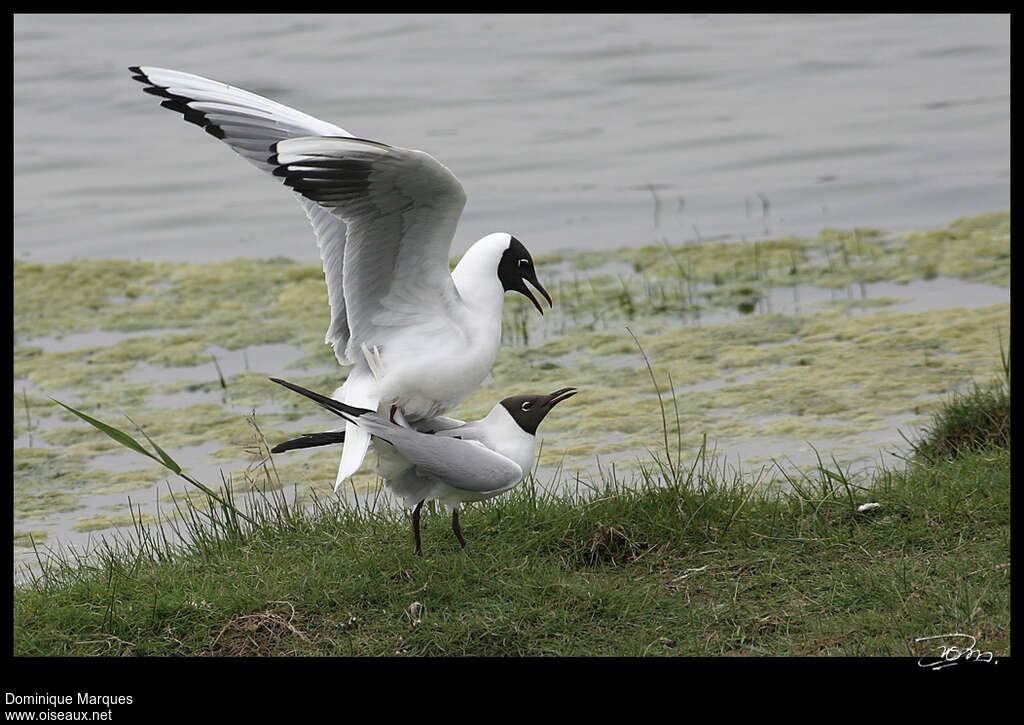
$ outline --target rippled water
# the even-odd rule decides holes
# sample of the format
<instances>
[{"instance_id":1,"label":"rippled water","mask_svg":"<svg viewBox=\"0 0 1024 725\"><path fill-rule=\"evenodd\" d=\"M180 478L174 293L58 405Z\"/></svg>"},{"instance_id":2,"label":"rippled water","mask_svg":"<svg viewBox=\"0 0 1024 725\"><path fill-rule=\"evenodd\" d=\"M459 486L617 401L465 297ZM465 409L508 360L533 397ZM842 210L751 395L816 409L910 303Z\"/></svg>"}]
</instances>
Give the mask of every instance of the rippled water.
<instances>
[{"instance_id":1,"label":"rippled water","mask_svg":"<svg viewBox=\"0 0 1024 725\"><path fill-rule=\"evenodd\" d=\"M14 20L15 180L15 255L41 261L88 257L199 260L282 255L317 262L317 249L304 216L291 196L199 129L164 109L129 76L128 65L147 64L180 69L238 85L341 125L356 135L429 151L454 171L467 189L468 202L452 251L458 254L489 231L510 230L533 250L582 249L726 235L733 238L814 233L823 227L877 226L891 231L942 225L954 218L1009 207L1009 16L956 16L688 16L508 16L16 15Z\"/></svg>"}]
</instances>

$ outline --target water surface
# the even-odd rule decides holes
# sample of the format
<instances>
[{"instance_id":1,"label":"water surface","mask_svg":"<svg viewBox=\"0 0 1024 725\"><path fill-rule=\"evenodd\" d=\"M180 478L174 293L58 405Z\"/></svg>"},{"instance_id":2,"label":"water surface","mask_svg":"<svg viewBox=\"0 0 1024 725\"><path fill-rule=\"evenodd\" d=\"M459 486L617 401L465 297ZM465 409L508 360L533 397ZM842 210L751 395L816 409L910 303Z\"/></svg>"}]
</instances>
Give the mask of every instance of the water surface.
<instances>
[{"instance_id":1,"label":"water surface","mask_svg":"<svg viewBox=\"0 0 1024 725\"><path fill-rule=\"evenodd\" d=\"M515 233L532 251L605 248L669 239L811 235L824 227L875 226L893 231L940 226L955 218L1009 207L1009 16L1001 15L657 16L407 15L16 15L14 19L15 255L43 262L86 257L195 260L282 256L317 262L317 250L305 217L287 193L202 131L164 109L129 76L128 65L155 65L192 72L248 89L332 122L362 137L429 151L454 171L469 197L452 252L497 229Z\"/></svg>"}]
</instances>

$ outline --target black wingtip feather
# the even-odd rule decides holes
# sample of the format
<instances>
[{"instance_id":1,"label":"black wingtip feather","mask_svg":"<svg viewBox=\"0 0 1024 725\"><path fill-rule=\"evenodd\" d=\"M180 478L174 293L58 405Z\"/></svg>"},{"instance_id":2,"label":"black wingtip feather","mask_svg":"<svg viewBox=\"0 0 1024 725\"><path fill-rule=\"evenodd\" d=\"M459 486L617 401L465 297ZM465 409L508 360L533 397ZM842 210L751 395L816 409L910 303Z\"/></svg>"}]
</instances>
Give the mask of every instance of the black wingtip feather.
<instances>
[{"instance_id":1,"label":"black wingtip feather","mask_svg":"<svg viewBox=\"0 0 1024 725\"><path fill-rule=\"evenodd\" d=\"M294 391L318 403L323 407L341 417L351 416L356 417L369 413L375 412L368 409L354 407L302 387L284 380L270 377L270 380Z\"/></svg>"},{"instance_id":2,"label":"black wingtip feather","mask_svg":"<svg viewBox=\"0 0 1024 725\"><path fill-rule=\"evenodd\" d=\"M280 453L292 450L323 446L343 443L345 438L345 433L342 431L332 431L319 433L304 434L298 438L287 440L275 446L271 449L271 453Z\"/></svg>"},{"instance_id":3,"label":"black wingtip feather","mask_svg":"<svg viewBox=\"0 0 1024 725\"><path fill-rule=\"evenodd\" d=\"M165 87L152 84L151 80L136 67L130 68L139 74L132 77L141 82L149 84L142 91L166 99L160 105L165 108L181 114L186 121L199 126L218 139L224 139L227 135L220 126L210 121L204 112L195 110L188 105L193 99L172 93Z\"/></svg>"}]
</instances>

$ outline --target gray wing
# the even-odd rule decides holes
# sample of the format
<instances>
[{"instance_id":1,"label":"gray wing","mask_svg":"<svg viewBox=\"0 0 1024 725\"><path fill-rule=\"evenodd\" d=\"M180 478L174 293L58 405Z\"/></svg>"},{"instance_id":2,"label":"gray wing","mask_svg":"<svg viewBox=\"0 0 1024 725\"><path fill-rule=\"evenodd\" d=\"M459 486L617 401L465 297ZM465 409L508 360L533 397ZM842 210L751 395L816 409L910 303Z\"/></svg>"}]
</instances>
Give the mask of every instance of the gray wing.
<instances>
[{"instance_id":1,"label":"gray wing","mask_svg":"<svg viewBox=\"0 0 1024 725\"><path fill-rule=\"evenodd\" d=\"M203 128L261 170L271 173L275 167L268 162L273 144L289 138L315 136L352 136L346 130L250 92L192 74L161 68L131 67L134 79L146 84L146 92L165 99L160 105L182 114L186 120ZM314 201L296 193L296 197L303 207L316 235L324 270L332 316L325 341L333 346L337 357L342 364L352 363L345 353L350 335L342 285L346 230L344 222Z\"/></svg>"},{"instance_id":2,"label":"gray wing","mask_svg":"<svg viewBox=\"0 0 1024 725\"><path fill-rule=\"evenodd\" d=\"M350 333L348 358L363 345L384 345L397 334L412 329L423 337L455 328L451 310L460 300L448 267L449 250L466 197L456 177L429 154L362 139L320 136L282 140L275 145L275 174L283 177L286 184L347 223L342 279L328 273L327 282L332 295L338 285L343 287Z\"/></svg>"},{"instance_id":3,"label":"gray wing","mask_svg":"<svg viewBox=\"0 0 1024 725\"><path fill-rule=\"evenodd\" d=\"M431 418L420 419L411 423L412 427L421 432L434 433L449 431L466 426L465 421L444 416L438 416Z\"/></svg>"},{"instance_id":4,"label":"gray wing","mask_svg":"<svg viewBox=\"0 0 1024 725\"><path fill-rule=\"evenodd\" d=\"M450 437L424 434L395 425L375 414L366 414L354 419L360 427L389 443L415 466L419 473L432 475L454 488L483 493L502 490L520 481L524 475L524 471L517 463L477 442Z\"/></svg>"}]
</instances>

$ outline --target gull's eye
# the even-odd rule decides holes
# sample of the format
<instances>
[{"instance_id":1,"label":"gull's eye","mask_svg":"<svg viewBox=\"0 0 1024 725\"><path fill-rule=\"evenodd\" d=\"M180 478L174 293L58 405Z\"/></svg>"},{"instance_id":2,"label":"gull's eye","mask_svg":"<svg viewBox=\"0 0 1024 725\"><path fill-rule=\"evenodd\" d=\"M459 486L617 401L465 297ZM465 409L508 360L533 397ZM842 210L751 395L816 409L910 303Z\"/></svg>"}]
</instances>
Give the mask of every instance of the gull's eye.
<instances>
[{"instance_id":1,"label":"gull's eye","mask_svg":"<svg viewBox=\"0 0 1024 725\"><path fill-rule=\"evenodd\" d=\"M520 259L516 264L520 267L525 267L529 266L530 262L528 259Z\"/></svg>"},{"instance_id":2,"label":"gull's eye","mask_svg":"<svg viewBox=\"0 0 1024 725\"><path fill-rule=\"evenodd\" d=\"M532 401L526 401L521 404L521 410L525 412L531 409L532 405Z\"/></svg>"}]
</instances>

